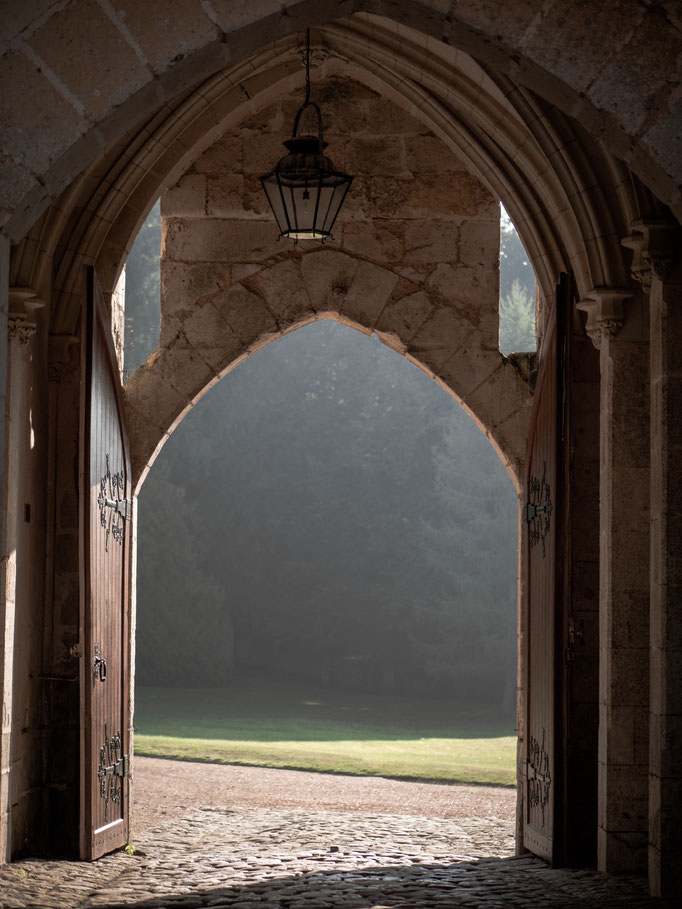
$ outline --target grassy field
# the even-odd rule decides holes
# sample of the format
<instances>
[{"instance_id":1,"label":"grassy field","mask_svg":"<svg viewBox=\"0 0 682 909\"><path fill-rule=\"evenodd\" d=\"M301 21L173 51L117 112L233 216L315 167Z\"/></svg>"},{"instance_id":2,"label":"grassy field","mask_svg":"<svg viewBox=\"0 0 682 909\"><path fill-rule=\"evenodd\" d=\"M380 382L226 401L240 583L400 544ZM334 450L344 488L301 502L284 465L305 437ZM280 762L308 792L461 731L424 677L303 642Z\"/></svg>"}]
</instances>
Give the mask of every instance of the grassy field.
<instances>
[{"instance_id":1,"label":"grassy field","mask_svg":"<svg viewBox=\"0 0 682 909\"><path fill-rule=\"evenodd\" d=\"M319 691L296 684L239 682L226 689L180 689L138 688L136 692L135 754L176 759L423 780L456 781L514 786L516 741L510 722L474 713L465 714L452 703L347 692Z\"/></svg>"}]
</instances>

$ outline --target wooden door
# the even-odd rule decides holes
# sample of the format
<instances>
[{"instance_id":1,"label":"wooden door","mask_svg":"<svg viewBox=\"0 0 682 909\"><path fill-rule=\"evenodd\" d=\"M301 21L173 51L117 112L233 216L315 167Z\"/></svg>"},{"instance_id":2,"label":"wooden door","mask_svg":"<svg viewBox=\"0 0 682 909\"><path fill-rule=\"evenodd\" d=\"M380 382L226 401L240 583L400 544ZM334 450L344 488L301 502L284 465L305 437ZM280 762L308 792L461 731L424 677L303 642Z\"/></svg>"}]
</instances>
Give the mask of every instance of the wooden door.
<instances>
[{"instance_id":1,"label":"wooden door","mask_svg":"<svg viewBox=\"0 0 682 909\"><path fill-rule=\"evenodd\" d=\"M130 458L123 420L121 385L111 334L110 320L93 268L88 268L83 333L83 386L81 466L81 568L82 714L81 857L91 860L128 843L129 764L128 719L128 594L131 534Z\"/></svg>"},{"instance_id":2,"label":"wooden door","mask_svg":"<svg viewBox=\"0 0 682 909\"><path fill-rule=\"evenodd\" d=\"M557 779L560 763L557 759L561 724L557 721L561 675L557 665L561 619L561 538L563 493L561 460L563 427L563 310L568 291L568 276L562 276L542 347L530 425L526 472L526 503L523 510L523 519L527 535L528 568L525 631L528 650L526 696L526 725L524 775L524 845L535 854L551 862L557 858L556 815L560 800L557 795L561 790Z\"/></svg>"}]
</instances>

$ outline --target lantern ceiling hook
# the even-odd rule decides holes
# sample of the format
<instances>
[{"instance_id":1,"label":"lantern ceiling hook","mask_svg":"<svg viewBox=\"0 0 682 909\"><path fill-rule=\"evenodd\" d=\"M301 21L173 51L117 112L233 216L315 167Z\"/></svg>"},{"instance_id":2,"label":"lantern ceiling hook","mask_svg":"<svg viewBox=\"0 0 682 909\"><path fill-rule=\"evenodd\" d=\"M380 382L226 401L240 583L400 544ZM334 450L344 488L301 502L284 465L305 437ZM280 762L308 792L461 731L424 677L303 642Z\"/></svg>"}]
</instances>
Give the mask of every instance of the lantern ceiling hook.
<instances>
[{"instance_id":1,"label":"lantern ceiling hook","mask_svg":"<svg viewBox=\"0 0 682 909\"><path fill-rule=\"evenodd\" d=\"M310 101L310 29L306 28L306 48L305 52L306 82L305 98L304 107L308 105Z\"/></svg>"}]
</instances>

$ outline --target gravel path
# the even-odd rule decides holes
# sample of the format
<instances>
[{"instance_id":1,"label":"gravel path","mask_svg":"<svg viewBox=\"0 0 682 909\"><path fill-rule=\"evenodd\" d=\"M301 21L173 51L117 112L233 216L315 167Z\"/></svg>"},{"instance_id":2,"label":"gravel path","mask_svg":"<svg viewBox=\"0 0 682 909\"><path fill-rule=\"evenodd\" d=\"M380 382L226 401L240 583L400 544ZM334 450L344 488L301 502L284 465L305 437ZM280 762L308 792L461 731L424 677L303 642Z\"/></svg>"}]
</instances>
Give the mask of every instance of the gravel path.
<instances>
[{"instance_id":1,"label":"gravel path","mask_svg":"<svg viewBox=\"0 0 682 909\"><path fill-rule=\"evenodd\" d=\"M509 822L513 831L517 791L510 788L486 786L405 782L373 777L362 777L165 760L152 758L134 757L132 831L136 838L149 826L174 817L179 817L200 806L224 810L237 807L328 810L444 818L485 817L492 816Z\"/></svg>"}]
</instances>

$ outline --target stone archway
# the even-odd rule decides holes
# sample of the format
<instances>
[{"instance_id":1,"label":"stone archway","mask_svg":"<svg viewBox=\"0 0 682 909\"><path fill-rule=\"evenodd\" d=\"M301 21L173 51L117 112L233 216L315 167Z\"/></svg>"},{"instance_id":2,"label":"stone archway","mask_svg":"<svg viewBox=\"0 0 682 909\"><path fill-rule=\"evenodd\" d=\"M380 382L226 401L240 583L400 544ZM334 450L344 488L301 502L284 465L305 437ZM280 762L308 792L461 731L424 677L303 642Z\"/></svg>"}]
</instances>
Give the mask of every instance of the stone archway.
<instances>
[{"instance_id":1,"label":"stone archway","mask_svg":"<svg viewBox=\"0 0 682 909\"><path fill-rule=\"evenodd\" d=\"M159 350L129 378L125 393L135 477L139 483L169 433L196 399L246 356L281 335L319 318L334 318L377 337L421 367L465 407L493 444L519 488L531 396L527 382L531 356L507 358L499 353L499 205L469 167L412 117L359 84L334 77L317 82L316 90L325 110L330 154L356 173L354 185L335 230L337 241L326 246L279 242L257 176L269 158L277 156L296 95L287 96L248 118L205 151L162 199L161 323Z\"/></svg>"},{"instance_id":2,"label":"stone archway","mask_svg":"<svg viewBox=\"0 0 682 909\"><path fill-rule=\"evenodd\" d=\"M367 333L374 331L383 342L409 358L432 376L468 410L496 448L518 485L531 395L519 365L493 349L484 349L480 327L474 324L471 312L460 316L443 303L437 291L402 287L399 274L370 261L332 250L321 250L283 261L267 263L249 279L206 296L183 311L176 310L174 324L175 336L134 373L126 387L126 403L135 475L140 483L166 438L187 411L213 384L251 353L280 336L320 318L333 318ZM288 301L282 305L281 294L285 293Z\"/></svg>"},{"instance_id":3,"label":"stone archway","mask_svg":"<svg viewBox=\"0 0 682 909\"><path fill-rule=\"evenodd\" d=\"M291 3L250 5L183 3L186 29L131 7L123 17L108 5L70 0L41 12L9 10L4 25L3 163L1 268L12 290L12 329L24 331L30 367L22 381L36 393L34 408L20 403L11 418L42 427L34 454L42 487L18 458L6 480L14 497L23 482L48 502L48 529L31 528L31 547L44 547L49 578L57 543L64 577L47 581L45 629L63 629L43 668L49 678L73 678L78 662L68 649L78 631L74 603L76 507L71 487L76 429L64 416L78 412L78 374L70 357L78 331L82 264L96 262L110 293L136 228L158 193L177 181L196 157L223 132L300 81L295 35L304 25L323 26L340 76L365 79L422 116L450 148L470 147L468 162L505 203L519 224L546 292L561 270L574 272L589 335L600 346L601 381L591 352L576 370L576 385L601 386L600 430L594 412L572 416L575 431L601 432L598 490L593 463L591 505L602 510L577 540L594 576L601 541L600 576L583 587L599 600L601 672L599 866L609 871L643 866L648 841L653 890L679 889L677 828L679 772L671 744L678 717L679 626L676 593L679 504L674 479L678 392L675 380L678 228L665 205L680 217L678 74L671 63L679 53L679 24L670 4L570 4L565 7L475 2L451 8L428 2ZM32 565L15 586L9 577L3 609L12 615L15 589L29 602L42 602L43 592ZM3 760L0 777L0 839L7 828L9 758ZM191 402L178 395L153 433L162 434ZM74 780L60 772L44 788L66 802ZM226 280L221 293L245 283L245 291L263 299L252 275ZM30 792L43 785L24 750ZM39 685L32 674L25 698L37 704ZM584 317L574 312L576 335L584 341ZM244 353L270 336L267 331L238 349ZM493 431L506 458L503 431L511 419ZM28 679L28 661L17 660L14 671ZM45 313L34 318L33 303L47 302ZM434 359L427 369L447 382ZM3 682L3 710L13 688Z\"/></svg>"},{"instance_id":4,"label":"stone archway","mask_svg":"<svg viewBox=\"0 0 682 909\"><path fill-rule=\"evenodd\" d=\"M265 44L309 26L361 11L386 16L458 48L533 90L581 123L585 130L602 136L612 153L625 160L658 196L680 214L680 173L675 141L679 112L668 62L679 52L679 24L665 6L593 8L589 16L578 6L557 10L491 0L452 7L440 3L381 0L319 3L265 2L257 6L221 4L208 10L197 0L187 0L181 20L131 9L118 12L73 0L55 11L12 10L6 21L3 64L4 81L19 88L4 97L6 153L13 159L13 178L5 182L2 203L6 236L20 240L48 203L69 185L85 166L128 131L134 131L147 112ZM24 101L27 91L36 99L28 112ZM627 103L622 103L623 86L627 86ZM113 61L105 70L101 65L103 58Z\"/></svg>"}]
</instances>

